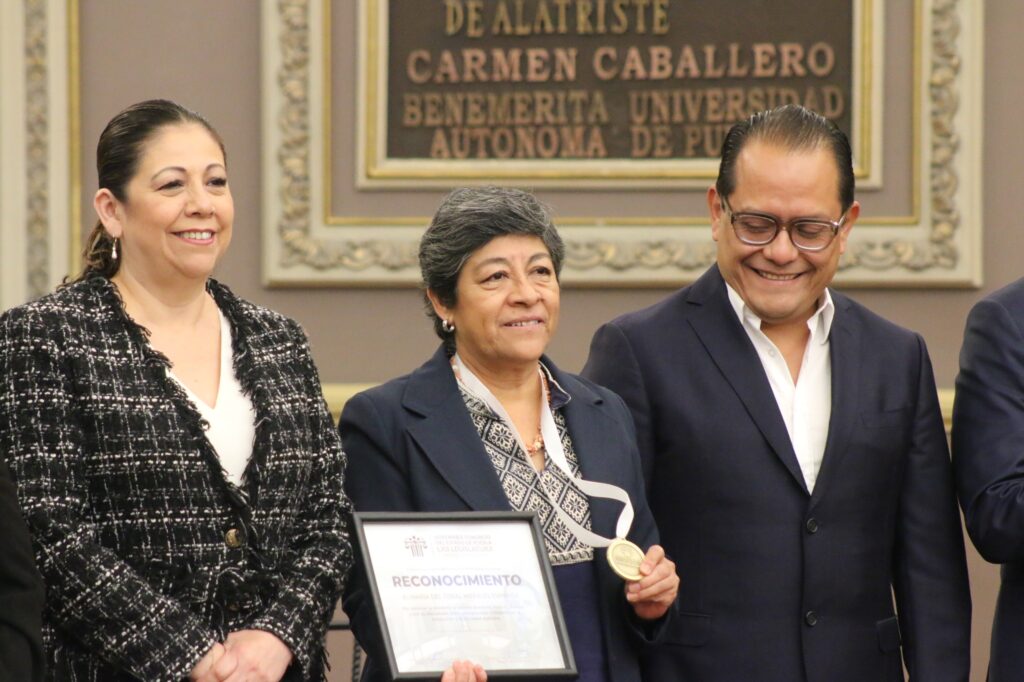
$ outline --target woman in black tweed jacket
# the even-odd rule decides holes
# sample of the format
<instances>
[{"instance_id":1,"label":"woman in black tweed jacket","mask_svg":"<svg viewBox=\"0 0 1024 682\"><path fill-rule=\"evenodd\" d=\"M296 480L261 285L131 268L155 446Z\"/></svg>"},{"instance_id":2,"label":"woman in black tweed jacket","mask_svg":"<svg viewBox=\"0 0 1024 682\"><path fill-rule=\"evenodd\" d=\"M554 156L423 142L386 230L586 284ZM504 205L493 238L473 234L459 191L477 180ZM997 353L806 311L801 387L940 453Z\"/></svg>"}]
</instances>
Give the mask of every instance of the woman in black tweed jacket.
<instances>
[{"instance_id":1,"label":"woman in black tweed jacket","mask_svg":"<svg viewBox=\"0 0 1024 682\"><path fill-rule=\"evenodd\" d=\"M227 244L233 214L220 139L203 119L171 102L151 101L130 107L109 123L99 147L100 187L96 204L101 217L82 278L41 299L11 310L0 318L0 450L9 460L47 591L43 630L51 680L125 680L322 679L324 633L352 559L343 489L344 455L326 407L305 336L296 322L240 299L207 275ZM216 396L217 378L194 372L219 351L205 342L229 327L232 372L254 415L252 449L239 484L232 483L191 392ZM196 297L173 299L180 314L160 317L160 305L199 281Z\"/></svg>"}]
</instances>

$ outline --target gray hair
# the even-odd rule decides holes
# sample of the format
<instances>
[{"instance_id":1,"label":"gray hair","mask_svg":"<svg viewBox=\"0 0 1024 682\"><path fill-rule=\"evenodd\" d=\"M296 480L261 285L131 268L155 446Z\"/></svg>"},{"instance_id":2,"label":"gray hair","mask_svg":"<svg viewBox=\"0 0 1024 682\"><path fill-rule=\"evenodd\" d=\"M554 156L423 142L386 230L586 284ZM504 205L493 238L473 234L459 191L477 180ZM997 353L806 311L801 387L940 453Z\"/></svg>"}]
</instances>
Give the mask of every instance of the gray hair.
<instances>
[{"instance_id":1,"label":"gray hair","mask_svg":"<svg viewBox=\"0 0 1024 682\"><path fill-rule=\"evenodd\" d=\"M454 333L443 330L441 319L434 310L426 293L431 291L445 307L454 307L457 302L457 283L464 265L473 254L495 238L510 235L536 236L543 241L551 257L557 277L560 273L565 253L565 246L552 221L550 208L526 191L513 188L487 186L455 189L442 202L420 242L418 255L427 314L433 321L435 332L442 340L449 353L455 353Z\"/></svg>"}]
</instances>

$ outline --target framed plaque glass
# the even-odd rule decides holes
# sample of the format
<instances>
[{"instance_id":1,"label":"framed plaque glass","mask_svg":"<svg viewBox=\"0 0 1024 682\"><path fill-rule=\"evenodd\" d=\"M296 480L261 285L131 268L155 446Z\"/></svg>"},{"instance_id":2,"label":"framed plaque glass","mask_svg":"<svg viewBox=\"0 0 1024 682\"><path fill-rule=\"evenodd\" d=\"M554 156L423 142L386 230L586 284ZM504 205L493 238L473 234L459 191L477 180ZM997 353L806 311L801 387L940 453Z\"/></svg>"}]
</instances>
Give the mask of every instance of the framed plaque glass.
<instances>
[{"instance_id":1,"label":"framed plaque glass","mask_svg":"<svg viewBox=\"0 0 1024 682\"><path fill-rule=\"evenodd\" d=\"M515 680L541 676L575 676L576 666L536 516L532 513L507 512L415 513L366 512L355 514L355 526L392 677L397 680L437 680L454 659L469 659L483 666L491 679Z\"/></svg>"}]
</instances>

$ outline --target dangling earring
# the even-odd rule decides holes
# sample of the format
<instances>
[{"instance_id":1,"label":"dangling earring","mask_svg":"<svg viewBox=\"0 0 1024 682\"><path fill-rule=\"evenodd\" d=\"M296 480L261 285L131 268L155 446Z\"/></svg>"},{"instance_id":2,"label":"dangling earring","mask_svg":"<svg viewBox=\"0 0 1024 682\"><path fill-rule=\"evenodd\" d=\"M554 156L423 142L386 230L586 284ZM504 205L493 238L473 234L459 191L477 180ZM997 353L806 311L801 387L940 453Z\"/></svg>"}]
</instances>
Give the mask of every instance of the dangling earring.
<instances>
[{"instance_id":1,"label":"dangling earring","mask_svg":"<svg viewBox=\"0 0 1024 682\"><path fill-rule=\"evenodd\" d=\"M119 238L114 238L112 242L111 257L111 261L118 261L118 244Z\"/></svg>"},{"instance_id":2,"label":"dangling earring","mask_svg":"<svg viewBox=\"0 0 1024 682\"><path fill-rule=\"evenodd\" d=\"M455 325L450 320L444 319L441 324L442 330L446 333L452 334L455 330Z\"/></svg>"}]
</instances>

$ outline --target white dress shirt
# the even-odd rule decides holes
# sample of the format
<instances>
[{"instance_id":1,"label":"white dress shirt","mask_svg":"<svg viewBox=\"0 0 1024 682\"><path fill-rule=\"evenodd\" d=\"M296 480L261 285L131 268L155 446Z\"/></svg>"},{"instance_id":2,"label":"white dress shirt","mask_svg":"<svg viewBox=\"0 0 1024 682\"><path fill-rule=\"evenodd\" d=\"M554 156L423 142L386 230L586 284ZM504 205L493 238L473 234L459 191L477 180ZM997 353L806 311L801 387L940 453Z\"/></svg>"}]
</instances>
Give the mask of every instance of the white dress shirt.
<instances>
[{"instance_id":1,"label":"white dress shirt","mask_svg":"<svg viewBox=\"0 0 1024 682\"><path fill-rule=\"evenodd\" d=\"M219 457L222 468L228 480L237 486L242 486L245 470L252 455L255 435L255 411L249 397L245 395L234 371L231 327L225 316L219 310L221 330L220 339L220 378L215 405L211 407L194 393L168 368L167 373L181 386L200 414L209 424L206 436Z\"/></svg>"},{"instance_id":2,"label":"white dress shirt","mask_svg":"<svg viewBox=\"0 0 1024 682\"><path fill-rule=\"evenodd\" d=\"M820 305L807 323L810 332L796 384L793 380L784 356L761 329L762 320L754 314L735 290L726 283L730 302L758 354L772 389L809 491L813 491L823 458L828 433L831 410L831 368L829 348L829 334L835 311L831 296L826 288Z\"/></svg>"}]
</instances>

